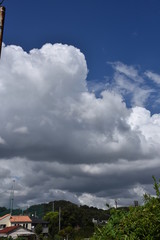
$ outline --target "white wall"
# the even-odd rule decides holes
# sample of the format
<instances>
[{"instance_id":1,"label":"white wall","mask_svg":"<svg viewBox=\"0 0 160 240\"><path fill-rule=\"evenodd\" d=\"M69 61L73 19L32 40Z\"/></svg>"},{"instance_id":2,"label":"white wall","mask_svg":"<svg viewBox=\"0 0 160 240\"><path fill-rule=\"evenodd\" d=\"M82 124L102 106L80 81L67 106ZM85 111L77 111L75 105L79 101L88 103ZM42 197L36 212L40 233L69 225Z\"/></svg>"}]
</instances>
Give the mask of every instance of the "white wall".
<instances>
[{"instance_id":1,"label":"white wall","mask_svg":"<svg viewBox=\"0 0 160 240\"><path fill-rule=\"evenodd\" d=\"M8 216L0 220L0 225L6 225L6 227L7 227L11 226L10 219L10 215L8 215Z\"/></svg>"}]
</instances>

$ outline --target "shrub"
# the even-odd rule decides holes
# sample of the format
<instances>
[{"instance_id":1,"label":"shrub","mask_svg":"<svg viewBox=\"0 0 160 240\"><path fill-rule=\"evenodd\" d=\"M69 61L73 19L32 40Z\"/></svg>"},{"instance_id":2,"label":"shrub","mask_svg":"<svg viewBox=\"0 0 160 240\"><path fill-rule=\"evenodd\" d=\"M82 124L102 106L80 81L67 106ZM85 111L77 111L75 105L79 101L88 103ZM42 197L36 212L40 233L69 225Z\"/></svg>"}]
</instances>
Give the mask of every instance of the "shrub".
<instances>
[{"instance_id":1,"label":"shrub","mask_svg":"<svg viewBox=\"0 0 160 240\"><path fill-rule=\"evenodd\" d=\"M130 207L128 211L113 209L111 211L111 216L108 222L105 226L101 228L97 228L92 240L153 240L159 240L160 238L160 183L160 179L158 184L157 181L153 175L154 184L154 188L156 192L156 197L152 197L146 194L144 196L144 205L136 207Z\"/></svg>"}]
</instances>

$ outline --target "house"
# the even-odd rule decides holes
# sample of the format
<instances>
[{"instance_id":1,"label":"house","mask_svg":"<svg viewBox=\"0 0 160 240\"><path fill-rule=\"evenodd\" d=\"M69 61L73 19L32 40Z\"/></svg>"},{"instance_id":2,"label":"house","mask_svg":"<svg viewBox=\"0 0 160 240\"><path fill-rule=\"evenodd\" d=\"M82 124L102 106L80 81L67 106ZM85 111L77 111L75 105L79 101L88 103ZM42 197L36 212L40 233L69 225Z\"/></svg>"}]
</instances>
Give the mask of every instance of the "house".
<instances>
[{"instance_id":1,"label":"house","mask_svg":"<svg viewBox=\"0 0 160 240\"><path fill-rule=\"evenodd\" d=\"M27 240L34 240L36 239L36 235L31 231L24 228L20 226L9 226L11 227L7 227L1 230L0 231L0 238L2 237L6 238L11 237L14 239L16 239L18 237L22 237Z\"/></svg>"},{"instance_id":2,"label":"house","mask_svg":"<svg viewBox=\"0 0 160 240\"><path fill-rule=\"evenodd\" d=\"M27 229L30 230L31 230L31 226L32 220L27 216L11 216L11 214L7 214L1 217L0 218L0 229L3 229L7 227L16 226L22 226L22 227Z\"/></svg>"},{"instance_id":3,"label":"house","mask_svg":"<svg viewBox=\"0 0 160 240\"><path fill-rule=\"evenodd\" d=\"M31 228L32 220L28 217L30 216L11 216L10 219L11 226L22 226L24 228L31 230Z\"/></svg>"},{"instance_id":4,"label":"house","mask_svg":"<svg viewBox=\"0 0 160 240\"><path fill-rule=\"evenodd\" d=\"M34 233L36 226L40 224L42 227L42 232L43 236L48 236L48 225L49 223L48 222L43 220L44 219L40 219L36 217L33 217L31 218L32 222L32 230Z\"/></svg>"},{"instance_id":5,"label":"house","mask_svg":"<svg viewBox=\"0 0 160 240\"><path fill-rule=\"evenodd\" d=\"M93 224L98 225L102 225L107 223L108 221L109 220L104 220L94 219L93 217L92 222Z\"/></svg>"},{"instance_id":6,"label":"house","mask_svg":"<svg viewBox=\"0 0 160 240\"><path fill-rule=\"evenodd\" d=\"M7 214L1 217L0 218L0 230L6 227L7 227L11 226L10 219L11 215L9 214Z\"/></svg>"}]
</instances>

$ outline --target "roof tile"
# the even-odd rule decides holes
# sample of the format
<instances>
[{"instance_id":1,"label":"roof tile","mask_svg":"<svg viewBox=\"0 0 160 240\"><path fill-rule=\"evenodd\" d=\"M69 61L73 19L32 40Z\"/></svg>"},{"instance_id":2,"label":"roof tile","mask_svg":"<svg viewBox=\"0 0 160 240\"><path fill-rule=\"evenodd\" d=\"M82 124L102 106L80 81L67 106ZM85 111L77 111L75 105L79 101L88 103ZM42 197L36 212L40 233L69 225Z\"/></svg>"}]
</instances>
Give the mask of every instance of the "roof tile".
<instances>
[{"instance_id":1,"label":"roof tile","mask_svg":"<svg viewBox=\"0 0 160 240\"><path fill-rule=\"evenodd\" d=\"M7 227L1 230L0 229L0 234L6 233L6 234L13 231L13 230L17 230L16 229L20 227L18 226L10 226L12 227Z\"/></svg>"},{"instance_id":2,"label":"roof tile","mask_svg":"<svg viewBox=\"0 0 160 240\"><path fill-rule=\"evenodd\" d=\"M11 223L15 223L14 222L16 223L21 222L25 222L30 223L33 221L28 217L30 216L11 216L10 221Z\"/></svg>"}]
</instances>

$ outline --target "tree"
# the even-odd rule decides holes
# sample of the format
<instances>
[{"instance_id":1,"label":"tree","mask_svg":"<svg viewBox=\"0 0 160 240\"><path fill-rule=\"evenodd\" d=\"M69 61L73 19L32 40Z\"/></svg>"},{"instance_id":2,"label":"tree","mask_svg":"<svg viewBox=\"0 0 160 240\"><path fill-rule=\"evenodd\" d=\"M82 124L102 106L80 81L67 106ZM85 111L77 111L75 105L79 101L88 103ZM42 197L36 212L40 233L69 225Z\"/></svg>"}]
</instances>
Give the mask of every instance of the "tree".
<instances>
[{"instance_id":1,"label":"tree","mask_svg":"<svg viewBox=\"0 0 160 240\"><path fill-rule=\"evenodd\" d=\"M39 236L42 232L43 229L41 224L37 224L37 226L35 228L35 233Z\"/></svg>"},{"instance_id":2,"label":"tree","mask_svg":"<svg viewBox=\"0 0 160 240\"><path fill-rule=\"evenodd\" d=\"M158 184L154 176L153 178L154 182L154 188L156 192L156 197L152 197L145 193L144 200L144 205L136 207L130 207L128 211L116 209L111 209L111 216L106 226L102 228L97 228L97 229L92 239L93 240L149 240L159 240L160 238L160 184L160 180Z\"/></svg>"},{"instance_id":3,"label":"tree","mask_svg":"<svg viewBox=\"0 0 160 240\"><path fill-rule=\"evenodd\" d=\"M58 234L59 229L59 225L57 224L59 224L58 219L59 221L59 213L57 212L50 212L46 214L44 218L45 221L49 222L49 234L52 239L54 239L54 237L57 233Z\"/></svg>"},{"instance_id":4,"label":"tree","mask_svg":"<svg viewBox=\"0 0 160 240\"><path fill-rule=\"evenodd\" d=\"M69 236L72 235L72 234L74 231L72 227L70 226L69 226L65 228L60 231L59 230L59 235L66 238L67 240Z\"/></svg>"}]
</instances>

